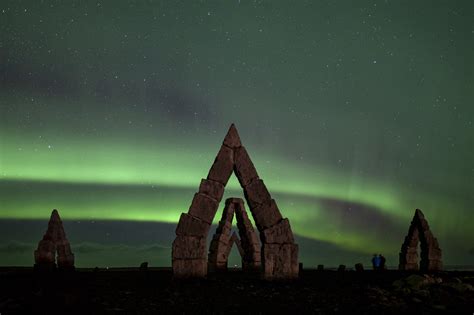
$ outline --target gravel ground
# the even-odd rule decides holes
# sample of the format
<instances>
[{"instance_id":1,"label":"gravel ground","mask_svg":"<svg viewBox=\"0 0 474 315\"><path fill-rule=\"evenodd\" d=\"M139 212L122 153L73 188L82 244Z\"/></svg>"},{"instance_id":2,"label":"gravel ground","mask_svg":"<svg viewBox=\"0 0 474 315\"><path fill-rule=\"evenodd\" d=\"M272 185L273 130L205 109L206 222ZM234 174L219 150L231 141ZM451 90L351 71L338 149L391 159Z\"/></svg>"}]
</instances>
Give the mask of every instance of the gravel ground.
<instances>
[{"instance_id":1,"label":"gravel ground","mask_svg":"<svg viewBox=\"0 0 474 315\"><path fill-rule=\"evenodd\" d=\"M209 275L208 279L189 281L173 281L170 269L151 269L142 272L135 269L109 270L80 270L67 274L56 272L44 274L35 273L30 269L9 270L4 268L0 270L0 314L114 314L221 313L326 314L344 313L349 314L399 314L403 312L410 314L453 313L474 314L474 272L444 272L431 275L393 271L376 272L372 271L357 272L349 270L345 272L306 270L301 273L299 280L291 282L265 282L255 276L243 274L240 270L230 271L224 274Z\"/></svg>"}]
</instances>

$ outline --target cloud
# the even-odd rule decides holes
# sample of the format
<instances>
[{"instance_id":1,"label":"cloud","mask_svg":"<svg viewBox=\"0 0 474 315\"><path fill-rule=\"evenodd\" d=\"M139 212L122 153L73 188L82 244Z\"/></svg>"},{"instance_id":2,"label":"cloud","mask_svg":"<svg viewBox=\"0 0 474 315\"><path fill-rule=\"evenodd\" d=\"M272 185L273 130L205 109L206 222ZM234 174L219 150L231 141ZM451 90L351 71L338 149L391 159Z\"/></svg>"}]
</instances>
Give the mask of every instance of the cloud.
<instances>
[{"instance_id":1,"label":"cloud","mask_svg":"<svg viewBox=\"0 0 474 315\"><path fill-rule=\"evenodd\" d=\"M36 247L34 244L21 242L13 240L6 243L0 243L0 253L20 253L29 252L29 251L33 252Z\"/></svg>"},{"instance_id":2,"label":"cloud","mask_svg":"<svg viewBox=\"0 0 474 315\"><path fill-rule=\"evenodd\" d=\"M100 252L105 250L105 246L102 244L96 243L92 243L87 242L83 243L80 243L73 246L72 245L72 250L73 252L82 253L89 253Z\"/></svg>"},{"instance_id":3,"label":"cloud","mask_svg":"<svg viewBox=\"0 0 474 315\"><path fill-rule=\"evenodd\" d=\"M152 252L168 250L171 248L160 244L148 244L136 246L123 244L103 244L97 243L85 242L74 245L70 245L72 246L72 251L78 253L96 253L108 251L111 251L119 253L122 252L128 252L132 251L137 252Z\"/></svg>"},{"instance_id":4,"label":"cloud","mask_svg":"<svg viewBox=\"0 0 474 315\"><path fill-rule=\"evenodd\" d=\"M106 252L104 251L123 252L150 252L165 251L170 250L170 247L159 244L148 244L136 246L123 244L105 244L89 242L82 242L84 243L71 244L71 248L74 253L82 253L84 254ZM0 253L16 253L33 252L36 248L36 244L20 242L20 241L13 240L5 243L0 243Z\"/></svg>"}]
</instances>

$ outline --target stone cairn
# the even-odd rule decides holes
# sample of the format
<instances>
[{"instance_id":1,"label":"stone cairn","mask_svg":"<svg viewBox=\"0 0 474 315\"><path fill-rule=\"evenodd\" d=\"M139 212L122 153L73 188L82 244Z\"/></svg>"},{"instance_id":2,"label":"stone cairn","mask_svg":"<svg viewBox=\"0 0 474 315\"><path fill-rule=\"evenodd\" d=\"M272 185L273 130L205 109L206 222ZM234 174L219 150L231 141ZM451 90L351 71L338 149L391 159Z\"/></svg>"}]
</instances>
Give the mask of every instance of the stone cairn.
<instances>
[{"instance_id":1,"label":"stone cairn","mask_svg":"<svg viewBox=\"0 0 474 315\"><path fill-rule=\"evenodd\" d=\"M409 270L434 271L442 270L442 253L437 240L433 235L425 218L421 210L416 209L415 214L411 222L408 233L402 245L399 257L399 270ZM420 242L421 255L420 266L418 264L418 252L417 247Z\"/></svg>"},{"instance_id":2,"label":"stone cairn","mask_svg":"<svg viewBox=\"0 0 474 315\"><path fill-rule=\"evenodd\" d=\"M263 279L293 279L298 277L298 247L295 243L288 219L283 219L275 201L271 197L263 181L259 177L255 168L245 148L241 143L238 132L232 123L206 179L202 179L198 192L195 194L188 212L181 215L176 231L176 238L173 243L172 256L172 263L174 278L205 277L207 274L207 260L206 241L209 230L223 195L224 188L234 171L244 192L244 195L259 232L262 245L261 251L262 275Z\"/></svg>"},{"instance_id":3,"label":"stone cairn","mask_svg":"<svg viewBox=\"0 0 474 315\"><path fill-rule=\"evenodd\" d=\"M248 217L245 209L243 200L239 198L230 198L226 200L222 218L211 241L208 259L208 271L222 271L227 270L228 258L234 242L237 246L242 259L242 267L244 271L255 271L260 269L261 265L261 260L260 243L251 222ZM231 230L234 213L236 214L238 231L240 236L240 241L235 232L229 237Z\"/></svg>"},{"instance_id":4,"label":"stone cairn","mask_svg":"<svg viewBox=\"0 0 474 315\"><path fill-rule=\"evenodd\" d=\"M52 270L56 268L56 259L57 261L57 267L61 270L74 270L74 255L71 250L69 242L66 237L62 222L56 208L52 211L47 230L34 253L35 261L35 269L40 270Z\"/></svg>"}]
</instances>

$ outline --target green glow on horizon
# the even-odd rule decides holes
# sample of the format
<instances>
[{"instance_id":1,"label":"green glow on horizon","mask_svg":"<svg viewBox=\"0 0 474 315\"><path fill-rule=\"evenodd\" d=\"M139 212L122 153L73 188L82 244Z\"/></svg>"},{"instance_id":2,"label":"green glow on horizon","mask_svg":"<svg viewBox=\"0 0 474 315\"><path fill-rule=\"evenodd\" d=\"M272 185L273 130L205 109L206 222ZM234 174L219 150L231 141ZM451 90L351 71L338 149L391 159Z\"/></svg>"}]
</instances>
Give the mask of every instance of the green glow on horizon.
<instances>
[{"instance_id":1,"label":"green glow on horizon","mask_svg":"<svg viewBox=\"0 0 474 315\"><path fill-rule=\"evenodd\" d=\"M94 219L111 220L150 221L176 223L181 213L187 211L193 194L197 189L201 178L206 177L221 140L205 149L189 146L184 148L158 143L155 147L129 143L125 145L109 141L106 148L101 142L81 143L76 139L74 147L62 145L46 148L9 135L1 148L8 154L1 157L1 180L28 181L50 183L61 183L103 185L112 184L118 187L132 185L136 188L159 186L188 191L183 195L172 193L159 199L147 197L141 199L131 193L119 197L112 192L89 199L82 197L70 200L70 194L53 194L41 202L30 203L24 200L10 200L0 213L0 218L47 218L49 214L46 209L57 208L70 220ZM270 156L252 154L252 149L248 148L257 170L274 196L279 194L288 195L297 200L291 203L278 199L278 203L284 215L290 218L295 233L313 239L330 242L345 248L371 253L381 246L380 241L357 231L352 231L324 216L317 205L306 202L305 198L323 197L366 204L391 217L398 222L408 222L416 206L410 203L416 197L404 189L365 178L354 176L347 177L335 171L323 170L306 164L288 163ZM459 222L447 222L445 218L434 215L450 203L438 195L435 204L429 202L434 199L432 195L416 193L417 204L431 204L430 222L436 224L442 220L447 227L459 226ZM242 194L237 179L233 175L227 186L226 194L232 193ZM450 233L456 236L465 232L463 228Z\"/></svg>"},{"instance_id":2,"label":"green glow on horizon","mask_svg":"<svg viewBox=\"0 0 474 315\"><path fill-rule=\"evenodd\" d=\"M187 147L186 149L158 144L153 148L130 144L126 146L115 143L108 144L106 150L100 142L75 144L81 150L58 146L48 150L45 145L39 149L37 145L25 142L8 134L4 149L8 154L2 158L1 178L5 180L29 180L50 182L141 185L145 184L189 188L195 188L199 183L200 178L205 178L218 150L218 146L222 140L216 141L217 145L205 150ZM348 180L344 175L306 165L291 164L273 157L255 157L249 152L260 175L274 193L287 193L311 196L323 196L370 204L395 215L400 205L396 197L396 190L392 188L367 179L352 177ZM228 188L239 189L237 181L230 181ZM199 152L198 157L194 152Z\"/></svg>"}]
</instances>

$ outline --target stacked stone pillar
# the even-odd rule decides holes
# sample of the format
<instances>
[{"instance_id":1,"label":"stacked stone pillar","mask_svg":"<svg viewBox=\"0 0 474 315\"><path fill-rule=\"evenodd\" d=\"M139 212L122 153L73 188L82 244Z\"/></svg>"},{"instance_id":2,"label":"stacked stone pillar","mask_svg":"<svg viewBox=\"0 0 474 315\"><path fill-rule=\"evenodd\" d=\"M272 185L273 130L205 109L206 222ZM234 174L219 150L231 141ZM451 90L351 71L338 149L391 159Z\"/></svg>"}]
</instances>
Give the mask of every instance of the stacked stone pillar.
<instances>
[{"instance_id":1,"label":"stacked stone pillar","mask_svg":"<svg viewBox=\"0 0 474 315\"><path fill-rule=\"evenodd\" d=\"M172 263L173 273L176 278L203 277L207 275L207 236L211 225L224 191L224 185L217 181L209 179L202 179L199 192L195 194L188 213L182 213L176 231L176 237L173 243L172 252Z\"/></svg>"},{"instance_id":2,"label":"stacked stone pillar","mask_svg":"<svg viewBox=\"0 0 474 315\"><path fill-rule=\"evenodd\" d=\"M61 270L74 270L74 255L71 250L69 241L68 241L58 212L55 208L52 212L49 222L47 230L34 253L35 261L35 270L52 270L57 267Z\"/></svg>"},{"instance_id":3,"label":"stacked stone pillar","mask_svg":"<svg viewBox=\"0 0 474 315\"><path fill-rule=\"evenodd\" d=\"M234 169L242 188L257 228L260 233L260 240L262 244L261 250L262 254L263 278L268 280L275 279L290 279L297 278L298 274L298 245L294 243L293 234L288 219L283 219L276 203L268 191L263 181L259 177L255 168L245 148L241 146L235 149L235 165Z\"/></svg>"},{"instance_id":4,"label":"stacked stone pillar","mask_svg":"<svg viewBox=\"0 0 474 315\"><path fill-rule=\"evenodd\" d=\"M416 209L415 214L409 228L408 234L405 238L399 257L399 270L409 270L434 271L442 270L443 266L442 261L442 253L437 240L433 235L425 218L421 210ZM419 259L418 252L418 246L419 242L421 251L420 256L420 264L418 264Z\"/></svg>"},{"instance_id":5,"label":"stacked stone pillar","mask_svg":"<svg viewBox=\"0 0 474 315\"><path fill-rule=\"evenodd\" d=\"M241 253L242 261L242 268L244 271L248 271L252 272L259 271L261 267L261 245L257 235L249 218L245 209L244 202L241 198L231 198L226 201L234 204L237 223L240 239L240 245L242 249L243 253Z\"/></svg>"},{"instance_id":6,"label":"stacked stone pillar","mask_svg":"<svg viewBox=\"0 0 474 315\"><path fill-rule=\"evenodd\" d=\"M208 259L208 271L218 272L219 271L226 271L228 266L228 258L230 254L231 248L233 244L231 237L232 222L234 214L234 204L230 204L226 202L226 205L223 212L222 219L219 221L218 226L210 244Z\"/></svg>"}]
</instances>

